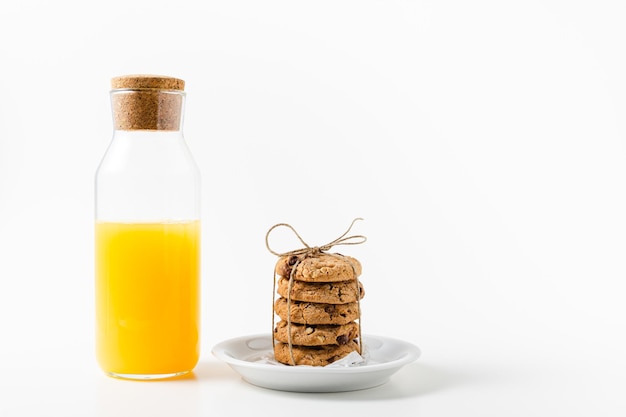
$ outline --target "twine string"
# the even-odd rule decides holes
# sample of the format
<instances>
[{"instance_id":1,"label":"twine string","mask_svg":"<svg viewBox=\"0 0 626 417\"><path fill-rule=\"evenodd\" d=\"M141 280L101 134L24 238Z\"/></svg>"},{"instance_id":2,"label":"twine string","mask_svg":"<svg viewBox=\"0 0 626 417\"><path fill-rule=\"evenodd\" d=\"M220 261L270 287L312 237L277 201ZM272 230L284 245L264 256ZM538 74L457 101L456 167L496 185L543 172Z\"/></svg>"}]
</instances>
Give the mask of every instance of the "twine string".
<instances>
[{"instance_id":1,"label":"twine string","mask_svg":"<svg viewBox=\"0 0 626 417\"><path fill-rule=\"evenodd\" d=\"M350 231L356 221L364 219L360 218L355 218L351 223L347 230L340 236L334 240L322 246L311 247L306 243L295 229L290 224L284 223L279 223L271 227L266 234L266 246L269 252L279 257L290 255L313 254L330 250L333 246L342 245L355 245L364 243L367 239L364 235L358 235L346 236ZM272 249L269 244L269 237L272 231L279 227L286 227L292 230L296 236L305 247L298 249L282 253L277 252Z\"/></svg>"}]
</instances>

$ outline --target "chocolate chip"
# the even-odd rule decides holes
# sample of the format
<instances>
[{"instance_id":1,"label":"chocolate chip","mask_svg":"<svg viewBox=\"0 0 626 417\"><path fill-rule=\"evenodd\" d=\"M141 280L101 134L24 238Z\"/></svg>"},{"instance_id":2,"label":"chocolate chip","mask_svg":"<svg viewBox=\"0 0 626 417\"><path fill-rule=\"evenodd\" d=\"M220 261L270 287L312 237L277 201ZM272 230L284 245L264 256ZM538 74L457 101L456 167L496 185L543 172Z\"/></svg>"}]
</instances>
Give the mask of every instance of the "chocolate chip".
<instances>
[{"instance_id":1,"label":"chocolate chip","mask_svg":"<svg viewBox=\"0 0 626 417\"><path fill-rule=\"evenodd\" d=\"M296 264L299 258L295 255L292 255L287 262L288 266L292 266Z\"/></svg>"},{"instance_id":2,"label":"chocolate chip","mask_svg":"<svg viewBox=\"0 0 626 417\"><path fill-rule=\"evenodd\" d=\"M336 340L339 345L343 345L347 344L349 340L348 335L344 335L346 334L342 335L339 335Z\"/></svg>"}]
</instances>

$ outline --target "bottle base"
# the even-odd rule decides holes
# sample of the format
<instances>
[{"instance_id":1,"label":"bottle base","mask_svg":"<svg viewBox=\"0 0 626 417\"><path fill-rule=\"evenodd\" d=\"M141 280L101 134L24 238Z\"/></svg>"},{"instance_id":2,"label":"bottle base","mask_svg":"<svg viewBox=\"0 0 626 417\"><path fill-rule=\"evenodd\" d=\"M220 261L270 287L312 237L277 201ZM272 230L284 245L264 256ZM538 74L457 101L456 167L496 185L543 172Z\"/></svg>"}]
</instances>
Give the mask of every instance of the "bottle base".
<instances>
[{"instance_id":1,"label":"bottle base","mask_svg":"<svg viewBox=\"0 0 626 417\"><path fill-rule=\"evenodd\" d=\"M110 372L105 372L108 376L119 379L148 381L155 380L169 379L179 377L187 374L191 372L190 370L181 372L158 374L129 374Z\"/></svg>"}]
</instances>

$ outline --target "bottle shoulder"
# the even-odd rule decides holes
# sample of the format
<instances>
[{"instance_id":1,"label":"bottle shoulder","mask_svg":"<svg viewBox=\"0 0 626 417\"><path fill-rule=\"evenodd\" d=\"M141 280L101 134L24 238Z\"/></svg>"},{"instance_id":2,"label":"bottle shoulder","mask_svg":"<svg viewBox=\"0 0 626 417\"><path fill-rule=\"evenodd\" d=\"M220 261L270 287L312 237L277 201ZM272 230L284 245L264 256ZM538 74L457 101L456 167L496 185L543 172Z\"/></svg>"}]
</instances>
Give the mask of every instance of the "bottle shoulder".
<instances>
[{"instance_id":1,"label":"bottle shoulder","mask_svg":"<svg viewBox=\"0 0 626 417\"><path fill-rule=\"evenodd\" d=\"M141 171L154 173L159 172L194 172L199 170L194 158L181 132L165 132L151 131L149 132L116 133L113 137L100 162L97 172Z\"/></svg>"}]
</instances>

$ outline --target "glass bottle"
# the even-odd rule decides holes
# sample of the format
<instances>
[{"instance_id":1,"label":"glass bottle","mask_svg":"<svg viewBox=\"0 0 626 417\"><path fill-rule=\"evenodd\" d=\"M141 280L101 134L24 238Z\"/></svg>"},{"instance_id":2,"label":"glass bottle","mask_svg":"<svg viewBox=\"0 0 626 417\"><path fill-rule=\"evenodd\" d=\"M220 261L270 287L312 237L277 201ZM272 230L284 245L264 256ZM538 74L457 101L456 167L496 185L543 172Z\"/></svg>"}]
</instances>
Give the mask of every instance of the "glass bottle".
<instances>
[{"instance_id":1,"label":"glass bottle","mask_svg":"<svg viewBox=\"0 0 626 417\"><path fill-rule=\"evenodd\" d=\"M96 354L99 365L110 376L132 379L158 379L179 376L191 371L199 360L200 335L200 174L183 136L182 125L185 96L183 80L170 77L143 75L114 77L110 94L114 128L113 138L96 172L95 185L95 238Z\"/></svg>"}]
</instances>

